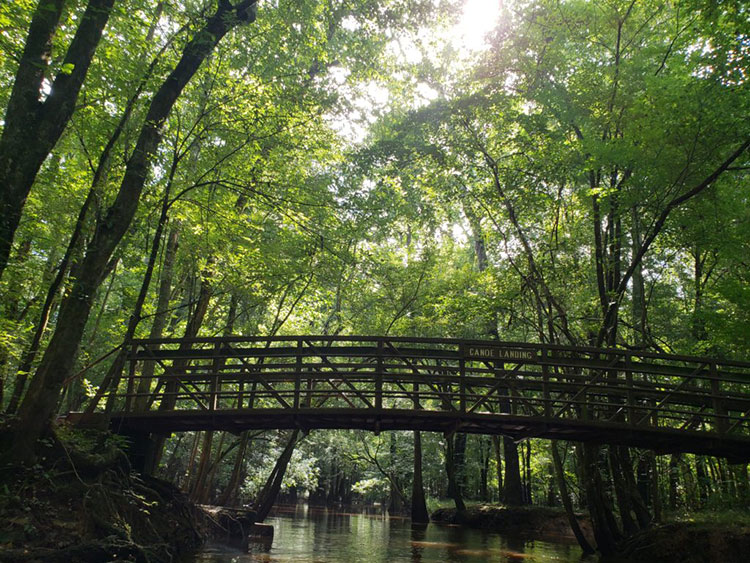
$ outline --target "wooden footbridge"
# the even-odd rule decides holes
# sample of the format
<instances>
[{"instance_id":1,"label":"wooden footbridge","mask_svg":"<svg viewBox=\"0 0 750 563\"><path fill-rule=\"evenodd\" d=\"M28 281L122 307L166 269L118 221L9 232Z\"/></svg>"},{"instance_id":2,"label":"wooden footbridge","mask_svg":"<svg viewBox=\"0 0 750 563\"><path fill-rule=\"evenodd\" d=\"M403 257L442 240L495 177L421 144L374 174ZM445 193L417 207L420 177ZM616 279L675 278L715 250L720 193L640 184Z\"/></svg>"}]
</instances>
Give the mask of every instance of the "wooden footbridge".
<instances>
[{"instance_id":1,"label":"wooden footbridge","mask_svg":"<svg viewBox=\"0 0 750 563\"><path fill-rule=\"evenodd\" d=\"M502 434L518 439L532 437L628 445L668 452L689 452L721 456L736 461L750 461L750 363L630 351L488 341L347 336L300 336L265 338L226 337L185 340L138 340L131 342L124 379L108 398L114 430L141 433L166 433L190 430L209 430L355 428L375 431L408 430Z\"/></svg>"}]
</instances>

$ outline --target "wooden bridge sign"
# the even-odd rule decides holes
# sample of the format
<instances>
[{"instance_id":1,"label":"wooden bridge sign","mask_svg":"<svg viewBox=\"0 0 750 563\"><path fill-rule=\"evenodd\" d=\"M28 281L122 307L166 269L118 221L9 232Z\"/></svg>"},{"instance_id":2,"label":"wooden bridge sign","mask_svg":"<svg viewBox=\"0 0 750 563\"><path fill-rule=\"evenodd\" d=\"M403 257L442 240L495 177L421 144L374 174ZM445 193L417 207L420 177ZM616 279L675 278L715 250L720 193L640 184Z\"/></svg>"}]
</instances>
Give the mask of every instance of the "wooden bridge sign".
<instances>
[{"instance_id":1,"label":"wooden bridge sign","mask_svg":"<svg viewBox=\"0 0 750 563\"><path fill-rule=\"evenodd\" d=\"M538 359L539 354L537 349L532 347L528 348L519 348L503 346L469 345L464 348L468 359L491 360L496 360L512 362L535 363Z\"/></svg>"}]
</instances>

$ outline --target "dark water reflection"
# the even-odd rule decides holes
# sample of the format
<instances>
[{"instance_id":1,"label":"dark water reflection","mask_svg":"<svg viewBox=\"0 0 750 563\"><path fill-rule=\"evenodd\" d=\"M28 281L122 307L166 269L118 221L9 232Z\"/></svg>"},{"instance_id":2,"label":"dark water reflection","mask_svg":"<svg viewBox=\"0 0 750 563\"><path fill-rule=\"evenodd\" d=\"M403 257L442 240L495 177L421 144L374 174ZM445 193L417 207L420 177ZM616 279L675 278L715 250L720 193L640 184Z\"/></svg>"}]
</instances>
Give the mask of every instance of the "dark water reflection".
<instances>
[{"instance_id":1,"label":"dark water reflection","mask_svg":"<svg viewBox=\"0 0 750 563\"><path fill-rule=\"evenodd\" d=\"M273 542L251 543L248 554L219 544L207 546L193 561L203 563L290 562L351 562L374 563L409 562L489 562L581 562L581 552L576 544L513 537L455 526L413 526L409 519L389 518L380 514L345 513L299 506L296 510L280 510L265 522L275 527Z\"/></svg>"}]
</instances>

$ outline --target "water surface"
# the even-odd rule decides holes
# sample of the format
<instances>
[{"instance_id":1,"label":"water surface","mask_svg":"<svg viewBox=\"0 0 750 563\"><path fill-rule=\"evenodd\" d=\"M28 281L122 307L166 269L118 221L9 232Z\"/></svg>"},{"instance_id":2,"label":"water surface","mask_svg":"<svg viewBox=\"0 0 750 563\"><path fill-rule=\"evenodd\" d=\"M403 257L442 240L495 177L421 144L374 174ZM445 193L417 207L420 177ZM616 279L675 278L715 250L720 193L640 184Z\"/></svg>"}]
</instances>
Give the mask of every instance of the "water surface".
<instances>
[{"instance_id":1,"label":"water surface","mask_svg":"<svg viewBox=\"0 0 750 563\"><path fill-rule=\"evenodd\" d=\"M208 545L193 561L201 563L299 562L340 563L445 562L579 562L582 557L580 549L575 543L505 536L498 533L453 526L413 526L409 519L387 517L379 514L345 513L299 506L296 510L279 511L265 521L275 528L273 541L264 543L252 542L248 553L219 544Z\"/></svg>"}]
</instances>

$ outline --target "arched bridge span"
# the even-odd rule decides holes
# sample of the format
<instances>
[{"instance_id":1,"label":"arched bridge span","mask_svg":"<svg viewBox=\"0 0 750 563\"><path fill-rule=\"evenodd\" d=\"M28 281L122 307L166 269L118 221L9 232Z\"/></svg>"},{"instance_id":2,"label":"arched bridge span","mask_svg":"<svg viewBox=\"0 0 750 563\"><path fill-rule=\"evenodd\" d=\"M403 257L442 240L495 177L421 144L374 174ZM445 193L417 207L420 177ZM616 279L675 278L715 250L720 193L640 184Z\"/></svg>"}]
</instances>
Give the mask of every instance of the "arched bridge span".
<instances>
[{"instance_id":1,"label":"arched bridge span","mask_svg":"<svg viewBox=\"0 0 750 563\"><path fill-rule=\"evenodd\" d=\"M630 351L491 341L350 336L291 336L268 338L225 337L219 338L136 340L130 344L125 378L107 398L113 427L120 431L162 433L190 430L225 430L237 432L253 428L357 428L373 430L417 430L501 434L518 439L533 437L628 445L668 452L690 452L721 456L738 461L750 461L750 363Z\"/></svg>"}]
</instances>

